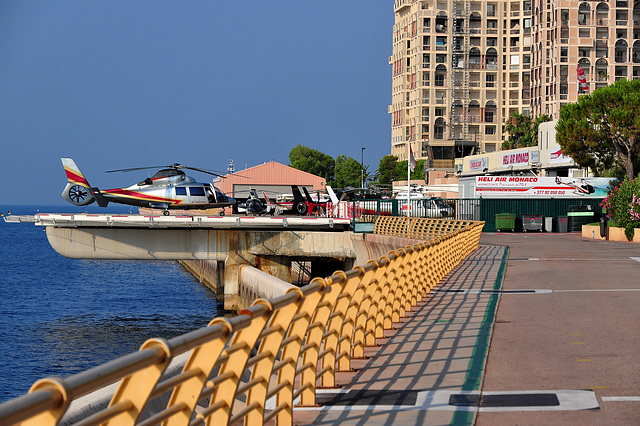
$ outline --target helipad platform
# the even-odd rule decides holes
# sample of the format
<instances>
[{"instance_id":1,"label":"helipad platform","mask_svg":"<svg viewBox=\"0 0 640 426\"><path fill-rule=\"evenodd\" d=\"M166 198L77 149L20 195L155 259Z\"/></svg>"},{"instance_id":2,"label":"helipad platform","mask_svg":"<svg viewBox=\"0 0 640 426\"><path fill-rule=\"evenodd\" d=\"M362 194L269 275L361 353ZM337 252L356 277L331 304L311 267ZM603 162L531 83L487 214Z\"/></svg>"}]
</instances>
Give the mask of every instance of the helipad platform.
<instances>
[{"instance_id":1,"label":"helipad platform","mask_svg":"<svg viewBox=\"0 0 640 426\"><path fill-rule=\"evenodd\" d=\"M174 216L152 215L104 214L77 214L41 213L34 215L10 215L4 217L5 221L11 223L33 223L37 226L72 227L102 227L125 228L192 228L215 229L249 229L302 230L345 231L351 229L351 219L333 218L266 216L236 216L178 215Z\"/></svg>"}]
</instances>

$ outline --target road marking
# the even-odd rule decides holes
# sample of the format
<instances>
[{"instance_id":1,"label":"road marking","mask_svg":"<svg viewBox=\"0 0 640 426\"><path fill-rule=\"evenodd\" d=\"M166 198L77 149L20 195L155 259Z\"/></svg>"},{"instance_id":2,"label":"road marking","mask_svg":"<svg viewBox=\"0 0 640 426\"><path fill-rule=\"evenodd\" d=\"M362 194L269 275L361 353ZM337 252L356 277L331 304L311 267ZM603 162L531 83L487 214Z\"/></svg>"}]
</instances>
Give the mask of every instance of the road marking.
<instances>
[{"instance_id":1,"label":"road marking","mask_svg":"<svg viewBox=\"0 0 640 426\"><path fill-rule=\"evenodd\" d=\"M640 396L614 396L610 397L601 397L602 401L605 402L640 402Z\"/></svg>"},{"instance_id":2,"label":"road marking","mask_svg":"<svg viewBox=\"0 0 640 426\"><path fill-rule=\"evenodd\" d=\"M511 290L507 289L498 290L490 289L476 290L478 289L437 289L432 291L432 294L440 293L469 294L499 294L504 295L541 294L561 293L594 292L640 292L640 288L631 288L629 289L567 289L563 290L561 289L557 290L547 289L515 289Z\"/></svg>"},{"instance_id":3,"label":"road marking","mask_svg":"<svg viewBox=\"0 0 640 426\"><path fill-rule=\"evenodd\" d=\"M553 290L553 292L558 293L580 292L639 292L640 290L640 289L577 289L573 290Z\"/></svg>"},{"instance_id":4,"label":"road marking","mask_svg":"<svg viewBox=\"0 0 640 426\"><path fill-rule=\"evenodd\" d=\"M343 389L335 392L335 398L322 398L325 405L318 407L294 407L294 411L393 411L416 410L458 411L467 412L497 412L546 411L573 411L593 409L599 409L597 397L592 390L565 390L507 391L503 392L497 391L486 392L472 391L429 391L355 390L351 391ZM380 400L394 393L398 402L394 405L369 405L365 403L374 399ZM363 404L359 406L357 398L361 394L363 398ZM331 392L325 392L321 395L326 396ZM487 401L487 406L483 406L483 401Z\"/></svg>"},{"instance_id":5,"label":"road marking","mask_svg":"<svg viewBox=\"0 0 640 426\"><path fill-rule=\"evenodd\" d=\"M570 262L580 262L584 261L589 262L600 261L598 262L607 261L626 261L628 258L509 258L508 261L516 261L520 262L535 261L539 261L550 262L555 261ZM631 257L631 259L640 262L640 258Z\"/></svg>"},{"instance_id":6,"label":"road marking","mask_svg":"<svg viewBox=\"0 0 640 426\"><path fill-rule=\"evenodd\" d=\"M591 362L594 360L590 359L579 359L578 362Z\"/></svg>"},{"instance_id":7,"label":"road marking","mask_svg":"<svg viewBox=\"0 0 640 426\"><path fill-rule=\"evenodd\" d=\"M553 292L553 290L547 289L517 289L511 290L489 289L437 289L432 291L432 293L446 293L469 294L548 294Z\"/></svg>"}]
</instances>

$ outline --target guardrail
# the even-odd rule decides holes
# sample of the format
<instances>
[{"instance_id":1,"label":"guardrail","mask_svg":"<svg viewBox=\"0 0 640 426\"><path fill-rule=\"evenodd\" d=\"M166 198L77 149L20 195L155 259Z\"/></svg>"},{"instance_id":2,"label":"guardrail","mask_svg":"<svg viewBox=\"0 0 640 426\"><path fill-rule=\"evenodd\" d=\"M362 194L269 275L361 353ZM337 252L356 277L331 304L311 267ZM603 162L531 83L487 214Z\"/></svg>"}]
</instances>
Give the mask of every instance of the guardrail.
<instances>
[{"instance_id":1,"label":"guardrail","mask_svg":"<svg viewBox=\"0 0 640 426\"><path fill-rule=\"evenodd\" d=\"M364 346L371 345L428 294L452 268L478 247L483 222L381 217L375 222L378 233L428 240L395 250L377 260L372 260L347 272L339 271L327 278L314 278L307 286L289 289L285 295L269 300L256 300L251 307L240 312L234 318L215 318L208 326L168 340L150 339L136 352L67 378L48 378L37 381L27 394L0 404L0 424L55 425L60 422L72 401L113 383L120 382L107 408L82 420L81 425L149 425L156 424L173 425L230 424L243 420L252 426L275 420L276 424L292 424L294 401L304 406L315 405L316 388L335 386L335 372L349 370L351 358L364 357ZM173 358L192 351L181 373L163 381L163 373ZM140 417L146 405L155 398L169 395L167 407L144 419Z\"/></svg>"}]
</instances>

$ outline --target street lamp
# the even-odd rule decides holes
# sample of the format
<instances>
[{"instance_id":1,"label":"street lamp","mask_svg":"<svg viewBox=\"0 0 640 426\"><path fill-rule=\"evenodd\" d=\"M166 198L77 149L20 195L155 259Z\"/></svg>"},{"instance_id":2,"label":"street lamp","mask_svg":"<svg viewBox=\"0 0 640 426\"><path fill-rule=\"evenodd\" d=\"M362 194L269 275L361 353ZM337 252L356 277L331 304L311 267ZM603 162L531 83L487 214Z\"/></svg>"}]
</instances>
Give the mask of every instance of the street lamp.
<instances>
[{"instance_id":1,"label":"street lamp","mask_svg":"<svg viewBox=\"0 0 640 426\"><path fill-rule=\"evenodd\" d=\"M363 147L361 149L361 188L364 188L364 173L363 156L364 150L367 148Z\"/></svg>"}]
</instances>

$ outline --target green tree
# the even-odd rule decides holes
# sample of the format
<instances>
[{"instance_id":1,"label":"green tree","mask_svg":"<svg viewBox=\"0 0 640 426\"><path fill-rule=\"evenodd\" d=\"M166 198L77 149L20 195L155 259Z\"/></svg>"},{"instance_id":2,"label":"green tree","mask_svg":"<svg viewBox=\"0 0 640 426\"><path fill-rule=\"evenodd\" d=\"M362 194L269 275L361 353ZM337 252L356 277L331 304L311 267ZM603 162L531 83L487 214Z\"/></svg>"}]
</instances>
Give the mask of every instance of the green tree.
<instances>
[{"instance_id":1,"label":"green tree","mask_svg":"<svg viewBox=\"0 0 640 426\"><path fill-rule=\"evenodd\" d=\"M335 184L337 187L342 188L349 186L354 187L360 187L362 174L361 163L352 158L341 155L335 158Z\"/></svg>"},{"instance_id":2,"label":"green tree","mask_svg":"<svg viewBox=\"0 0 640 426\"><path fill-rule=\"evenodd\" d=\"M411 180L420 181L424 181L425 177L425 160L418 160L415 168L411 173ZM406 160L402 161L398 161L396 166L397 180L407 180L407 161Z\"/></svg>"},{"instance_id":3,"label":"green tree","mask_svg":"<svg viewBox=\"0 0 640 426\"><path fill-rule=\"evenodd\" d=\"M533 119L530 116L522 114L518 112L514 112L509 118L505 126L505 130L508 132L509 136L502 146L503 149L511 149L538 145L538 130L540 123L552 120L548 115L543 114Z\"/></svg>"},{"instance_id":4,"label":"green tree","mask_svg":"<svg viewBox=\"0 0 640 426\"><path fill-rule=\"evenodd\" d=\"M290 166L297 169L322 177L326 180L327 184L329 184L334 181L335 161L332 157L317 150L299 144L290 150L289 156Z\"/></svg>"},{"instance_id":5,"label":"green tree","mask_svg":"<svg viewBox=\"0 0 640 426\"><path fill-rule=\"evenodd\" d=\"M604 171L620 165L624 168L626 177L631 181L636 176L640 165L640 147L637 140L640 135L640 81L622 79L609 86L595 90L592 94L582 95L577 102L563 106L560 110L560 117L556 126L556 139L562 148L562 153L571 157L581 166L593 168L595 174L600 174Z\"/></svg>"},{"instance_id":6,"label":"green tree","mask_svg":"<svg viewBox=\"0 0 640 426\"><path fill-rule=\"evenodd\" d=\"M390 155L386 155L380 160L378 168L378 184L383 185L391 185L393 181L397 180L397 167L396 167L398 160L397 156Z\"/></svg>"}]
</instances>

